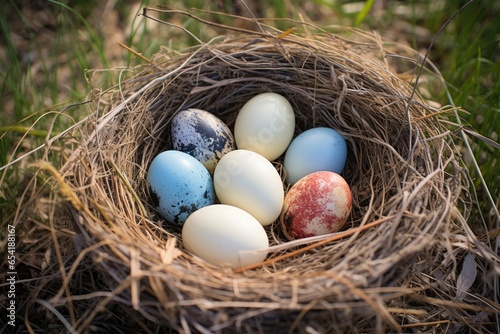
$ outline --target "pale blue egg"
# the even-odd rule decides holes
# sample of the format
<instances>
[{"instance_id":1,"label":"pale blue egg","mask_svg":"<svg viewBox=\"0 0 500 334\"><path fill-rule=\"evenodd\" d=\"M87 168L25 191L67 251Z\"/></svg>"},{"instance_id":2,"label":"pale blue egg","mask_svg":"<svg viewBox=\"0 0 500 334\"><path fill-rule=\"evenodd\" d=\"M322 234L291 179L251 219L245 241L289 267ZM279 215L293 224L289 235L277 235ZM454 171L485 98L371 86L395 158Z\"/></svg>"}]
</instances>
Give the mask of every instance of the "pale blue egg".
<instances>
[{"instance_id":1,"label":"pale blue egg","mask_svg":"<svg viewBox=\"0 0 500 334\"><path fill-rule=\"evenodd\" d=\"M203 207L213 204L215 199L215 194L212 180L210 174L204 166L196 159L189 154L174 150L169 150L161 153L154 158L148 170L147 180L150 186L152 202L154 206L162 217L170 223L178 226L182 225L190 214Z\"/></svg>"},{"instance_id":2,"label":"pale blue egg","mask_svg":"<svg viewBox=\"0 0 500 334\"><path fill-rule=\"evenodd\" d=\"M343 170L345 166L347 158L347 145L345 140L339 132L331 128L325 127L312 128L298 135L290 144L286 152L284 160L284 167L287 173L286 183L293 184L303 177L314 172L323 171L330 171L340 174Z\"/></svg>"}]
</instances>

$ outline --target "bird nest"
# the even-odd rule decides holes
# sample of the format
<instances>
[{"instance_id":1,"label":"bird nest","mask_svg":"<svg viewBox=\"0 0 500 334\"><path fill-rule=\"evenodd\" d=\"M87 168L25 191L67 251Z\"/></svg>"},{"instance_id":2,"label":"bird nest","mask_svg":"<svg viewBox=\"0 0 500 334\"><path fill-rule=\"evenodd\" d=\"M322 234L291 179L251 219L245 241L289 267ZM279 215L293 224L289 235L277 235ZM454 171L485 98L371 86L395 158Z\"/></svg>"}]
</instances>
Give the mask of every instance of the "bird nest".
<instances>
[{"instance_id":1,"label":"bird nest","mask_svg":"<svg viewBox=\"0 0 500 334\"><path fill-rule=\"evenodd\" d=\"M443 286L455 286L457 264L465 252L452 241L463 238L463 228L455 222L464 221L462 203L466 182L449 132L441 122L444 111L435 109L404 79L403 69L417 67L418 53L383 41L377 34L346 29L341 33L311 32L307 25L302 33L276 31L261 25L262 30L252 32L229 27L224 35L179 52L161 51L146 64L134 68L131 75L114 87L91 97L94 102L75 150L58 172L43 164L57 179L59 197L71 206L59 212L60 219L71 222L83 241L80 250L91 259L104 285L101 304L88 311L79 325L83 328L112 301L135 317L184 332L325 332L402 330L409 326L431 331L462 319L461 312L435 312L444 304L436 302L442 296L453 299L454 289L441 293ZM345 230L335 234L289 242L275 223L265 228L270 241L269 255L264 262L249 267L234 269L215 268L187 251L182 244L180 230L164 222L152 205L146 175L152 159L159 153L170 148L170 122L177 112L191 108L203 109L215 115L232 129L237 113L246 101L262 92L275 92L285 97L292 105L296 116L295 135L314 127L331 127L340 132L347 141L349 153L343 176L351 187L353 203L352 212ZM77 275L74 271L66 274L65 286L57 297L70 301L68 284ZM282 156L272 163L285 180Z\"/></svg>"}]
</instances>

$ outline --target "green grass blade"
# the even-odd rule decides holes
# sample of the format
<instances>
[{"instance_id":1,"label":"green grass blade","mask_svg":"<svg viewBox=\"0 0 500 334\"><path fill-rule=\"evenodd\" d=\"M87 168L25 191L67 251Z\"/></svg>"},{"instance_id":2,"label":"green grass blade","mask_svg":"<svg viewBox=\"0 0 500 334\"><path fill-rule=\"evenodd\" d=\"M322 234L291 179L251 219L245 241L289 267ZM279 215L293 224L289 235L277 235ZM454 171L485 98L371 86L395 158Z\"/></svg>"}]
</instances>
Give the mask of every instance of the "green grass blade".
<instances>
[{"instance_id":1,"label":"green grass blade","mask_svg":"<svg viewBox=\"0 0 500 334\"><path fill-rule=\"evenodd\" d=\"M90 44L94 50L99 56L105 67L109 67L109 62L104 51L103 41L96 32L86 19L78 12L73 8L68 5L58 1L53 0L49 0L49 2L59 6L64 9L75 15L77 19L81 22L89 34L90 38Z\"/></svg>"},{"instance_id":2,"label":"green grass blade","mask_svg":"<svg viewBox=\"0 0 500 334\"><path fill-rule=\"evenodd\" d=\"M354 22L354 26L359 26L365 19L373 6L374 2L374 0L369 0L367 1L366 1L361 11L357 14Z\"/></svg>"}]
</instances>

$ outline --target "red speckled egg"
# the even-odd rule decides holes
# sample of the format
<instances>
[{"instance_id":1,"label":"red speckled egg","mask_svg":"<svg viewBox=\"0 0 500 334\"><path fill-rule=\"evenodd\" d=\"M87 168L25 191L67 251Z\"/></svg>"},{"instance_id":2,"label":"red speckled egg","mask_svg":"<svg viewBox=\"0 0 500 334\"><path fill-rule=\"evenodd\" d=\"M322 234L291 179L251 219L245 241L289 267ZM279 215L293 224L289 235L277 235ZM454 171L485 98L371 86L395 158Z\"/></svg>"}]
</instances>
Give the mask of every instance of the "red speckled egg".
<instances>
[{"instance_id":1,"label":"red speckled egg","mask_svg":"<svg viewBox=\"0 0 500 334\"><path fill-rule=\"evenodd\" d=\"M337 232L345 226L352 208L352 198L349 186L342 176L336 173L327 171L321 171L309 174L302 178L290 188L284 199L284 204L280 218L281 227L286 237L291 240Z\"/></svg>"}]
</instances>

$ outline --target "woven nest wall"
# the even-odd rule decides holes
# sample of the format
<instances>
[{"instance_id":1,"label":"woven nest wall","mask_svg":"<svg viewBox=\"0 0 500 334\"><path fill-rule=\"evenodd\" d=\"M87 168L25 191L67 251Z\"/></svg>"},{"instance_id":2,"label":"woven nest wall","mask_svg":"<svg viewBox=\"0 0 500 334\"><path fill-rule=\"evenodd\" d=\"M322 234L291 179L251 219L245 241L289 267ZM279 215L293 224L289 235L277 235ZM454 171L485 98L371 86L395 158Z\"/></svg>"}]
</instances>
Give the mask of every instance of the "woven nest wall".
<instances>
[{"instance_id":1,"label":"woven nest wall","mask_svg":"<svg viewBox=\"0 0 500 334\"><path fill-rule=\"evenodd\" d=\"M349 30L344 36L329 34L279 36L273 33L244 33L224 36L180 53L160 52L148 64L135 68L132 76L99 96L92 108L95 115L87 120L80 143L61 171L60 191L72 208L61 213L64 219L75 222L85 239L86 250L113 294L109 299L134 310L147 320L185 332L287 332L402 331L403 327L442 319L420 296L431 289L428 275L439 270L441 277L453 279L458 253L450 241L462 232L453 220L461 215L458 207L465 183L448 131L440 123L438 112L419 97L388 63L393 52L374 35ZM337 129L347 139L349 154L343 176L350 185L353 197L353 207L346 231L311 241L287 242L276 223L266 228L272 249L265 263L237 270L213 268L183 249L179 230L168 226L153 209L146 179L149 164L158 153L169 148L169 123L177 112L190 108L208 110L232 128L238 111L247 100L261 92L276 92L288 98L296 114L296 135L312 127L325 126ZM272 163L285 179L281 158Z\"/></svg>"}]
</instances>

